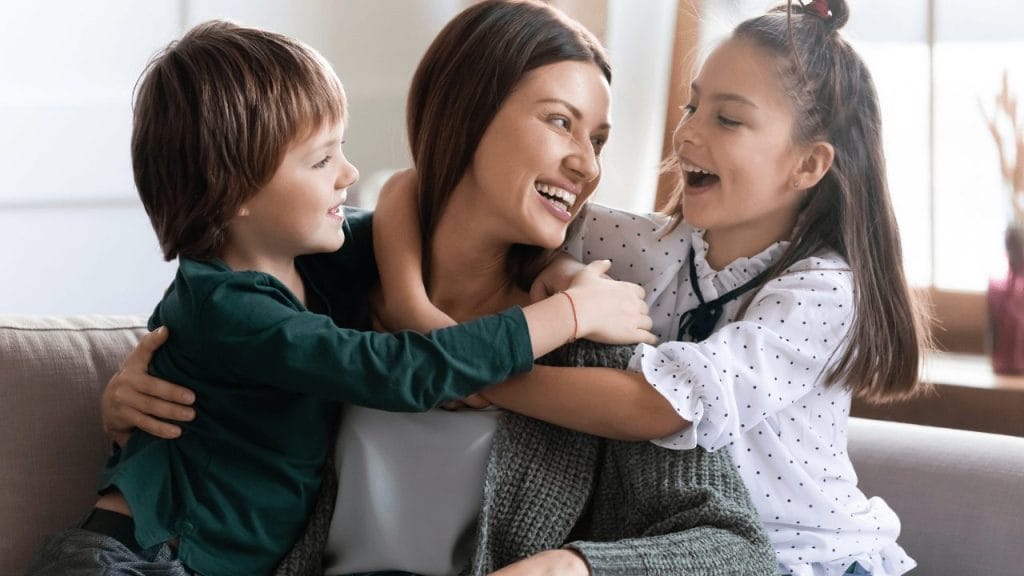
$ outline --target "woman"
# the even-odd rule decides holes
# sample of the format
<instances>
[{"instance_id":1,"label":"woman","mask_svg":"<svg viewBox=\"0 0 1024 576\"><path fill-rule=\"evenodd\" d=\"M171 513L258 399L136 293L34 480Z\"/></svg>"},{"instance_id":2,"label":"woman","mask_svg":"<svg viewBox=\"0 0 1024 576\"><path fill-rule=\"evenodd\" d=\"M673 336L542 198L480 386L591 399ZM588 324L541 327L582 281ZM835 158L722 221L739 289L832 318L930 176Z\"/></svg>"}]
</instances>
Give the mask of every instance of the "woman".
<instances>
[{"instance_id":1,"label":"woman","mask_svg":"<svg viewBox=\"0 0 1024 576\"><path fill-rule=\"evenodd\" d=\"M773 555L744 489L725 453L669 452L644 444L613 443L496 412L397 414L346 408L338 445L339 497L327 549L329 574L398 569L422 574L475 573L609 573L618 570L642 574L773 574ZM600 151L609 134L610 70L600 44L577 23L541 3L489 0L464 10L438 35L416 72L408 103L409 138L419 178L426 281L431 302L459 322L529 300L528 288L550 251L562 244L570 221L594 190L601 174ZM630 350L579 346L556 363L622 366ZM110 386L145 390L141 374L124 371Z\"/></svg>"}]
</instances>

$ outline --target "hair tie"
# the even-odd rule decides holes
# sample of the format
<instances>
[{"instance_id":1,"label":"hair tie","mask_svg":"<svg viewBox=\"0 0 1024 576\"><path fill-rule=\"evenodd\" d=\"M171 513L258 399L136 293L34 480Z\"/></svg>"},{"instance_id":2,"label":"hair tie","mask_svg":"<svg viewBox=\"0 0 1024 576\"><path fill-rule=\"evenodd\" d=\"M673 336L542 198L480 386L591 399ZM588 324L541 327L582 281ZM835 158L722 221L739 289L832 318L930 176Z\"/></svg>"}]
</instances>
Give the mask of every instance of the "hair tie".
<instances>
[{"instance_id":1,"label":"hair tie","mask_svg":"<svg viewBox=\"0 0 1024 576\"><path fill-rule=\"evenodd\" d=\"M827 21L830 17L830 11L827 0L813 0L804 7L808 9L822 19Z\"/></svg>"}]
</instances>

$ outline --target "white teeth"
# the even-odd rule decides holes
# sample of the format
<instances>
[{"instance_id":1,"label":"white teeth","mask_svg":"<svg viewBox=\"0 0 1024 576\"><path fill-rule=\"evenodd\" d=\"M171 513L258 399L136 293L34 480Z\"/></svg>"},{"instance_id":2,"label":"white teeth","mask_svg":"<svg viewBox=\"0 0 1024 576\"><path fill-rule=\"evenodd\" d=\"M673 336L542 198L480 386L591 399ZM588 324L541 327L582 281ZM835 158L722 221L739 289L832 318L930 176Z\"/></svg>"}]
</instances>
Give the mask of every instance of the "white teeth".
<instances>
[{"instance_id":1,"label":"white teeth","mask_svg":"<svg viewBox=\"0 0 1024 576\"><path fill-rule=\"evenodd\" d=\"M683 171L701 173L711 175L718 175L715 173L700 167L693 165L687 163L681 160L679 163Z\"/></svg>"},{"instance_id":2,"label":"white teeth","mask_svg":"<svg viewBox=\"0 0 1024 576\"><path fill-rule=\"evenodd\" d=\"M540 183L536 183L535 188L539 193L561 205L567 212L576 203L577 195L563 189L551 185Z\"/></svg>"}]
</instances>

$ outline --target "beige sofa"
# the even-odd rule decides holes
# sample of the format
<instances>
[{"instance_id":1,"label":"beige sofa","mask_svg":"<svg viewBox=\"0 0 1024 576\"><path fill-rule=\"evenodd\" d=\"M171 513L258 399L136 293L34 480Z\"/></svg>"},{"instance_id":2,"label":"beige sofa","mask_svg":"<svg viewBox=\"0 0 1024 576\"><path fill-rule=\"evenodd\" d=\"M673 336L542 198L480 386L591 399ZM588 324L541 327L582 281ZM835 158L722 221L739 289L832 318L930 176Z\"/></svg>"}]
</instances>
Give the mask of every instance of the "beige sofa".
<instances>
[{"instance_id":1,"label":"beige sofa","mask_svg":"<svg viewBox=\"0 0 1024 576\"><path fill-rule=\"evenodd\" d=\"M94 500L93 487L110 446L99 425L99 391L146 328L143 317L84 316L80 317L0 317L0 576L12 576L21 573L42 535L59 530L74 521ZM903 519L902 543L920 565L913 573L928 576L1018 576L1024 572L1024 439L855 418L850 429L850 449L865 492L885 498Z\"/></svg>"}]
</instances>

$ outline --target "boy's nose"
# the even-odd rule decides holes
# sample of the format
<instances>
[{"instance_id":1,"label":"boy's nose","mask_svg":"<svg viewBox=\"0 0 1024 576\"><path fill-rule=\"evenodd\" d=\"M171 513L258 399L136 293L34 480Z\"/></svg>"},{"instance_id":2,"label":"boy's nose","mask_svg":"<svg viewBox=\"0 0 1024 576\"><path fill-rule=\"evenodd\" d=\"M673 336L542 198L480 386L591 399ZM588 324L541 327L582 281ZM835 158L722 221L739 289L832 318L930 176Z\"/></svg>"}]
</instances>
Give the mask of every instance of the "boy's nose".
<instances>
[{"instance_id":1,"label":"boy's nose","mask_svg":"<svg viewBox=\"0 0 1024 576\"><path fill-rule=\"evenodd\" d=\"M336 183L336 188L347 188L355 184L359 178L359 172L357 168L346 159L343 158L340 166Z\"/></svg>"}]
</instances>

